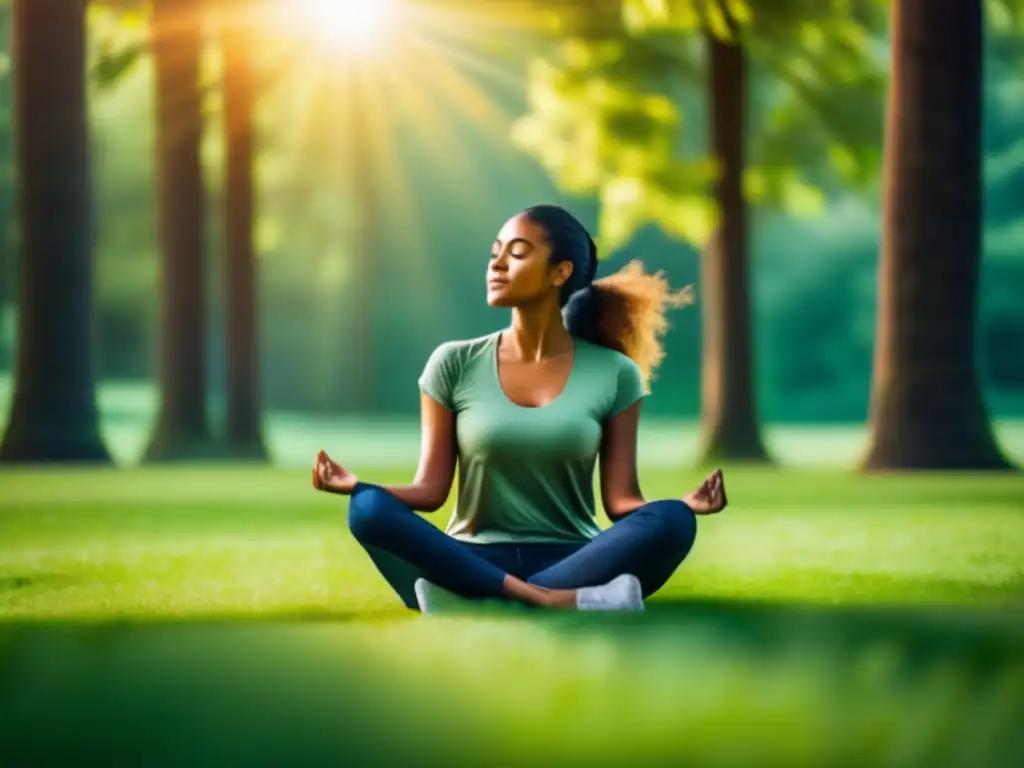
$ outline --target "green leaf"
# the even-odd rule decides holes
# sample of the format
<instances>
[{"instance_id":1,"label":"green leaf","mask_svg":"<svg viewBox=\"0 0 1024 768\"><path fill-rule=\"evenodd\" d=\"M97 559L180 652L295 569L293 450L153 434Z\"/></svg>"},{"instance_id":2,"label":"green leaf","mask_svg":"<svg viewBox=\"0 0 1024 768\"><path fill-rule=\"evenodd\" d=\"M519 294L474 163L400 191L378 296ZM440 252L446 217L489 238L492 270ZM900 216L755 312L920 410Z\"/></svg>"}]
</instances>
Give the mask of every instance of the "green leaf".
<instances>
[{"instance_id":1,"label":"green leaf","mask_svg":"<svg viewBox=\"0 0 1024 768\"><path fill-rule=\"evenodd\" d=\"M149 3L136 0L108 0L88 5L87 20L91 40L89 72L92 83L101 91L114 88L133 72L136 65L148 52L149 46L148 33Z\"/></svg>"},{"instance_id":2,"label":"green leaf","mask_svg":"<svg viewBox=\"0 0 1024 768\"><path fill-rule=\"evenodd\" d=\"M624 26L631 35L638 35L653 31L669 31L675 34L688 33L703 29L704 21L698 7L700 0L681 2L670 0L624 0L622 12Z\"/></svg>"},{"instance_id":3,"label":"green leaf","mask_svg":"<svg viewBox=\"0 0 1024 768\"><path fill-rule=\"evenodd\" d=\"M147 45L138 43L116 50L105 50L100 53L99 57L92 66L90 74L92 82L101 90L108 90L115 87L128 76L139 61L147 52Z\"/></svg>"},{"instance_id":4,"label":"green leaf","mask_svg":"<svg viewBox=\"0 0 1024 768\"><path fill-rule=\"evenodd\" d=\"M724 8L719 4L718 0L709 0L704 10L704 18L708 29L715 37L732 43L736 39L733 30L733 25L726 13Z\"/></svg>"}]
</instances>

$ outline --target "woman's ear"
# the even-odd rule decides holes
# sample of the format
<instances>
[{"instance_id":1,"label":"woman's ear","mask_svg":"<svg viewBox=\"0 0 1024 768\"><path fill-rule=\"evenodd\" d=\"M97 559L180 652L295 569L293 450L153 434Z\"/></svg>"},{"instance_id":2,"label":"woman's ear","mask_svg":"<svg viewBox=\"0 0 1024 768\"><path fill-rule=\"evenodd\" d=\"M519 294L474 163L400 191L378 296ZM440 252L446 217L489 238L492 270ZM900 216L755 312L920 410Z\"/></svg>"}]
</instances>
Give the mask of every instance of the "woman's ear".
<instances>
[{"instance_id":1,"label":"woman's ear","mask_svg":"<svg viewBox=\"0 0 1024 768\"><path fill-rule=\"evenodd\" d=\"M555 271L552 282L555 286L560 288L565 285L572 275L574 270L572 261L563 261L556 264Z\"/></svg>"}]
</instances>

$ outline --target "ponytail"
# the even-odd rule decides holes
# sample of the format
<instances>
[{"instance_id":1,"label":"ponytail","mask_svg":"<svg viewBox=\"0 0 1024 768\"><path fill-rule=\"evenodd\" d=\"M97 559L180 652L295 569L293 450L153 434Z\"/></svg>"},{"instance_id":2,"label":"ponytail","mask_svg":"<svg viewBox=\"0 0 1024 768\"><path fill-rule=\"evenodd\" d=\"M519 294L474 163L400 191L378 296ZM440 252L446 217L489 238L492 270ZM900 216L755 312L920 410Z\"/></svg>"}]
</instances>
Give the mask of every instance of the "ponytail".
<instances>
[{"instance_id":1,"label":"ponytail","mask_svg":"<svg viewBox=\"0 0 1024 768\"><path fill-rule=\"evenodd\" d=\"M571 334L585 341L615 350L627 356L637 364L647 385L664 356L661 339L669 326L666 316L668 308L688 305L693 301L691 288L673 292L662 272L647 274L638 260L631 262L615 274L597 280L598 258L596 245L584 226L565 209L555 205L539 205L527 209L522 213L545 230L551 248L550 261L552 265L567 261L573 265L573 271L560 289L559 301L563 309L563 323Z\"/></svg>"},{"instance_id":2,"label":"ponytail","mask_svg":"<svg viewBox=\"0 0 1024 768\"><path fill-rule=\"evenodd\" d=\"M573 335L585 341L618 351L632 359L640 369L647 386L664 356L662 337L670 326L666 315L669 308L686 306L693 303L692 287L673 292L662 272L647 274L639 261L632 261L617 273L597 280L572 294L563 309L565 326Z\"/></svg>"}]
</instances>

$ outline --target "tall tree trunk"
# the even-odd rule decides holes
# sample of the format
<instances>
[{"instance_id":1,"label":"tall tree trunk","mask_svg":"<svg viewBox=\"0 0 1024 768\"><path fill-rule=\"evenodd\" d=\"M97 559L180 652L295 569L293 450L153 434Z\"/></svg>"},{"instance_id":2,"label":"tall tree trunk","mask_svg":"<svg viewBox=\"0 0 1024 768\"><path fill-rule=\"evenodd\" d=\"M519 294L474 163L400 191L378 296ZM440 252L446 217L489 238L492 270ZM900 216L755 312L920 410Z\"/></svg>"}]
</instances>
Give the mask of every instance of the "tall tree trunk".
<instances>
[{"instance_id":1,"label":"tall tree trunk","mask_svg":"<svg viewBox=\"0 0 1024 768\"><path fill-rule=\"evenodd\" d=\"M875 353L870 420L870 446L864 463L865 469L1007 469L1009 465L996 444L980 389L975 360L975 325L979 286L981 224L982 0L942 3L931 0L896 0L892 6L892 61L886 127L884 182L885 194Z\"/></svg>"},{"instance_id":2,"label":"tall tree trunk","mask_svg":"<svg viewBox=\"0 0 1024 768\"><path fill-rule=\"evenodd\" d=\"M719 225L701 259L702 359L702 416L704 461L711 462L726 460L766 462L769 458L761 439L756 414L748 266L748 234L747 207L743 193L745 127L747 84L745 52L740 45L717 38L708 33L710 81L710 149L722 168L714 193L721 217Z\"/></svg>"},{"instance_id":3,"label":"tall tree trunk","mask_svg":"<svg viewBox=\"0 0 1024 768\"><path fill-rule=\"evenodd\" d=\"M0 461L110 461L100 435L94 385L92 296L93 274L85 56L85 0L16 0L13 10L15 118L18 207L21 223L20 313L16 379L8 426L0 448Z\"/></svg>"},{"instance_id":4,"label":"tall tree trunk","mask_svg":"<svg viewBox=\"0 0 1024 768\"><path fill-rule=\"evenodd\" d=\"M16 239L14 200L15 195L13 157L10 157L10 166L5 162L0 171L0 370L12 370L12 345L7 333L7 324L10 311L17 309L15 262ZM13 148L13 110L11 82L12 73L10 67L0 75L0 145ZM0 8L0 31L3 53L10 60L13 55L12 41L11 8L9 4L2 4Z\"/></svg>"},{"instance_id":5,"label":"tall tree trunk","mask_svg":"<svg viewBox=\"0 0 1024 768\"><path fill-rule=\"evenodd\" d=\"M248 4L237 0L224 3L220 26L224 72L224 137L226 153L225 216L225 265L224 294L226 322L226 447L233 456L250 459L265 459L266 455L261 426L259 347L256 267L253 238L253 85L250 26L242 23Z\"/></svg>"},{"instance_id":6,"label":"tall tree trunk","mask_svg":"<svg viewBox=\"0 0 1024 768\"><path fill-rule=\"evenodd\" d=\"M161 403L155 431L145 453L149 461L201 458L213 453L206 406L205 221L205 196L200 153L203 125L199 70L202 43L202 0L155 0L151 42L155 65L156 91L158 218L160 254L160 379Z\"/></svg>"}]
</instances>

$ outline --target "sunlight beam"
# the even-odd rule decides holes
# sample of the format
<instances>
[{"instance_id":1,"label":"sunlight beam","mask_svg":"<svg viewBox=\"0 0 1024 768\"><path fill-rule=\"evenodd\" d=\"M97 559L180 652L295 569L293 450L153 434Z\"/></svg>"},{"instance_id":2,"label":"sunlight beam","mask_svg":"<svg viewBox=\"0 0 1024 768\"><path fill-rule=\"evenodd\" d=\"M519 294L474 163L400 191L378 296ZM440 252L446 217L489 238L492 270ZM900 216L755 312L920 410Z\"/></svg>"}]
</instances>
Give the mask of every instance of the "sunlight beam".
<instances>
[{"instance_id":1,"label":"sunlight beam","mask_svg":"<svg viewBox=\"0 0 1024 768\"><path fill-rule=\"evenodd\" d=\"M324 43L341 45L346 51L362 55L375 54L388 45L397 17L396 8L398 0L303 0L301 12L312 33L320 38Z\"/></svg>"}]
</instances>

